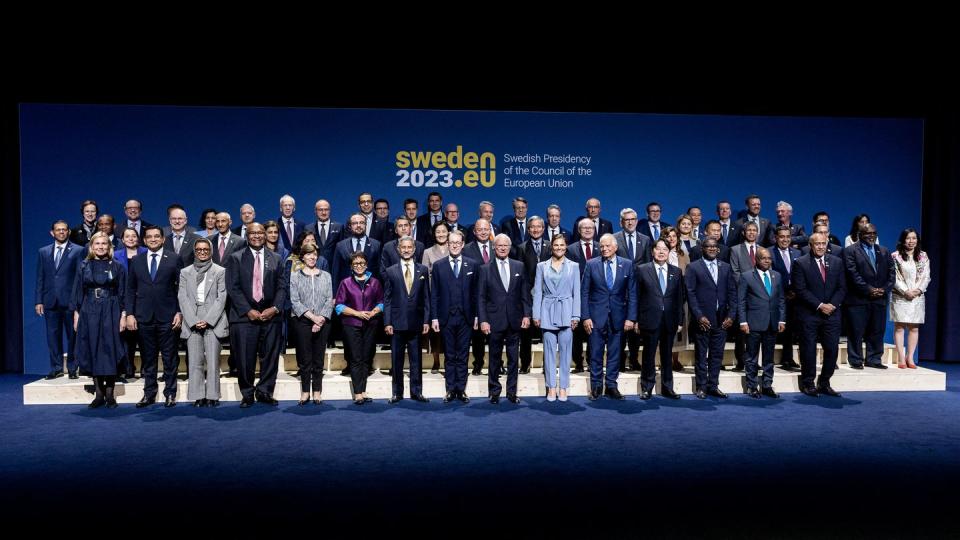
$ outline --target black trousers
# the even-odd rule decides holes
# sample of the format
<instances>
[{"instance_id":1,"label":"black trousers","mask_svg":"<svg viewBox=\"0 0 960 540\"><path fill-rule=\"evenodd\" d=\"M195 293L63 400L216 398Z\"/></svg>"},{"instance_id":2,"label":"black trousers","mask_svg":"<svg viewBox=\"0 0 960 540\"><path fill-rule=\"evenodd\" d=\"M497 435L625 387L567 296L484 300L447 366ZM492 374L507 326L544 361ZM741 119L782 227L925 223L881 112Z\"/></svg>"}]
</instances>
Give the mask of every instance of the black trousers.
<instances>
[{"instance_id":1,"label":"black trousers","mask_svg":"<svg viewBox=\"0 0 960 540\"><path fill-rule=\"evenodd\" d=\"M819 342L823 348L823 364L817 386L827 386L836 369L839 347L839 342L841 323L839 312L835 312L831 317L826 318L818 314L813 317L806 317L800 324L801 337L799 344L799 354L801 362L801 387L814 386L816 375L816 365L817 343Z\"/></svg>"},{"instance_id":2,"label":"black trousers","mask_svg":"<svg viewBox=\"0 0 960 540\"><path fill-rule=\"evenodd\" d=\"M662 323L657 329L651 331L641 330L641 341L643 348L641 372L641 386L643 390L652 391L655 386L656 378L656 355L658 347L660 352L661 376L661 386L673 390L672 365L672 351L676 333L676 326L667 329Z\"/></svg>"},{"instance_id":3,"label":"black trousers","mask_svg":"<svg viewBox=\"0 0 960 540\"><path fill-rule=\"evenodd\" d=\"M621 372L628 366L632 369L638 367L639 363L639 357L641 338L638 333L632 331L628 332L624 332L623 338L621 342Z\"/></svg>"},{"instance_id":4,"label":"black trousers","mask_svg":"<svg viewBox=\"0 0 960 540\"><path fill-rule=\"evenodd\" d=\"M170 322L154 323L142 323L138 320L138 329L141 340L141 372L144 383L144 398L155 398L158 392L157 370L158 366L158 356L162 358L164 387L163 393L164 397L175 397L177 393L177 381L176 377L179 364L178 345L178 332L172 328Z\"/></svg>"},{"instance_id":5,"label":"black trousers","mask_svg":"<svg viewBox=\"0 0 960 540\"><path fill-rule=\"evenodd\" d=\"M490 335L490 363L488 369L488 390L491 397L500 395L502 390L499 380L504 347L506 348L507 358L507 396L515 396L517 392L520 330L512 330L508 328L502 331L493 331Z\"/></svg>"},{"instance_id":6,"label":"black trousers","mask_svg":"<svg viewBox=\"0 0 960 540\"><path fill-rule=\"evenodd\" d=\"M696 389L700 389L705 391L718 389L719 375L722 367L727 331L715 326L706 331L700 330L699 323L694 322L690 331L694 338L695 354L695 381Z\"/></svg>"},{"instance_id":7,"label":"black trousers","mask_svg":"<svg viewBox=\"0 0 960 540\"><path fill-rule=\"evenodd\" d=\"M784 332L777 334L777 343L782 345L780 365L789 364L794 362L794 339L800 335L798 328L798 323L796 319L795 308L795 301L789 299L786 303L786 309L787 317Z\"/></svg>"},{"instance_id":8,"label":"black trousers","mask_svg":"<svg viewBox=\"0 0 960 540\"><path fill-rule=\"evenodd\" d=\"M420 343L421 332L416 330L400 331L395 330L391 340L392 395L402 397L404 393L404 353L406 348L409 354L410 380L410 396L422 394L422 357Z\"/></svg>"},{"instance_id":9,"label":"black trousers","mask_svg":"<svg viewBox=\"0 0 960 540\"><path fill-rule=\"evenodd\" d=\"M272 397L279 367L279 357L282 344L282 319L279 314L268 321L243 321L231 324L231 333L236 333L235 341L237 346L235 353L238 366L238 383L242 396L246 399L254 397L257 393ZM256 365L258 355L260 359L260 377L255 385Z\"/></svg>"},{"instance_id":10,"label":"black trousers","mask_svg":"<svg viewBox=\"0 0 960 540\"><path fill-rule=\"evenodd\" d=\"M45 308L43 317L46 329L46 336L50 359L50 371L62 372L64 368L64 362L63 358L64 352L67 354L67 370L72 373L77 371L77 363L74 353L76 336L73 324L73 312L63 308ZM64 351L64 336L66 337L67 347Z\"/></svg>"},{"instance_id":11,"label":"black trousers","mask_svg":"<svg viewBox=\"0 0 960 540\"><path fill-rule=\"evenodd\" d=\"M489 342L489 337L479 329L472 330L471 339L471 347L473 355L473 366L474 370L480 370L484 367L485 349Z\"/></svg>"},{"instance_id":12,"label":"black trousers","mask_svg":"<svg viewBox=\"0 0 960 540\"><path fill-rule=\"evenodd\" d=\"M467 364L472 333L472 321L465 321L461 313L451 313L449 317L447 323L441 327L441 334L444 350L445 385L447 392L464 392L468 374Z\"/></svg>"},{"instance_id":13,"label":"black trousers","mask_svg":"<svg viewBox=\"0 0 960 540\"><path fill-rule=\"evenodd\" d=\"M348 359L354 394L359 394L366 391L366 383L369 372L367 366L372 364L372 360L375 353L376 325L369 323L359 327L343 324L344 340L350 355Z\"/></svg>"},{"instance_id":14,"label":"black trousers","mask_svg":"<svg viewBox=\"0 0 960 540\"><path fill-rule=\"evenodd\" d=\"M541 333L539 328L535 328L532 324L529 328L520 330L520 347L519 352L520 364L520 368L523 372L530 368L532 361L532 345L534 340L540 337Z\"/></svg>"},{"instance_id":15,"label":"black trousers","mask_svg":"<svg viewBox=\"0 0 960 540\"><path fill-rule=\"evenodd\" d=\"M762 351L762 388L772 388L774 372L774 354L778 330L767 329L761 332L751 331L746 337L746 352L744 361L745 365L746 387L748 391L757 389L758 369L759 357Z\"/></svg>"},{"instance_id":16,"label":"black trousers","mask_svg":"<svg viewBox=\"0 0 960 540\"><path fill-rule=\"evenodd\" d=\"M882 364L883 346L883 339L886 327L887 307L885 302L850 306L845 306L845 315L849 330L847 346L848 362L852 365L878 365ZM863 345L866 341L866 357L863 353Z\"/></svg>"},{"instance_id":17,"label":"black trousers","mask_svg":"<svg viewBox=\"0 0 960 540\"><path fill-rule=\"evenodd\" d=\"M583 368L584 364L584 344L587 344L586 358L589 359L591 352L588 336L582 325L578 325L573 331L572 362L575 367Z\"/></svg>"},{"instance_id":18,"label":"black trousers","mask_svg":"<svg viewBox=\"0 0 960 540\"><path fill-rule=\"evenodd\" d=\"M326 322L317 333L312 331L313 321L305 317L295 317L290 320L288 325L296 350L297 361L301 382L301 392L322 392L323 367L328 335L330 331L330 321Z\"/></svg>"},{"instance_id":19,"label":"black trousers","mask_svg":"<svg viewBox=\"0 0 960 540\"><path fill-rule=\"evenodd\" d=\"M125 353L118 367L118 373L127 377L133 377L136 371L135 360L135 356L138 345L143 355L143 347L140 341L140 335L138 330L126 330L121 333L121 338L124 344L124 349Z\"/></svg>"}]
</instances>

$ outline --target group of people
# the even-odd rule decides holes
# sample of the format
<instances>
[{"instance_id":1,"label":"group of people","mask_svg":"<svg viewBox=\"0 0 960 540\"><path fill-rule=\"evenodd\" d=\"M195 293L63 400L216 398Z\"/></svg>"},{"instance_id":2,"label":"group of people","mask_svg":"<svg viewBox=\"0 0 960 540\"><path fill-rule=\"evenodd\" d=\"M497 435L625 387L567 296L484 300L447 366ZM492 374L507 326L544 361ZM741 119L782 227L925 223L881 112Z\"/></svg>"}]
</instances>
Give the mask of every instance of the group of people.
<instances>
[{"instance_id":1,"label":"group of people","mask_svg":"<svg viewBox=\"0 0 960 540\"><path fill-rule=\"evenodd\" d=\"M295 346L301 386L300 405L321 402L324 357L327 346L342 341L356 405L371 402L365 390L377 343L390 343L393 404L405 398L404 364L409 366L410 399L423 402L422 350L432 352L434 373L444 352L445 402L467 401L467 375L480 376L489 350L487 381L489 402L518 401L518 374L530 372L533 341L541 340L547 401L567 401L570 376L589 367L590 399L624 399L617 384L621 369L641 372L640 399L650 399L657 381L656 358L659 350L661 396L679 399L672 386L678 351L694 344L696 398L727 397L718 387L726 341L735 341L736 371L744 371L747 395L778 397L773 387L775 344L782 343L781 368L801 372L801 390L808 395L839 395L831 386L842 331L847 334L849 366L883 369L883 337L887 316L895 322L898 368L913 368L918 328L924 317L924 293L930 281L930 264L914 228L902 231L893 252L877 242L877 230L866 215L856 216L843 248L831 231L827 212L814 214L812 235L792 220L792 206L780 200L775 223L760 216L761 198L749 194L737 219L728 200L716 204L716 219L705 221L700 207L691 207L672 225L664 221L659 203L647 204L645 219L629 207L619 211L619 232L601 214L601 201L591 197L569 230L561 225L561 207L550 204L543 217L529 215L525 198L514 198L510 215L494 223L494 203L482 201L473 225L462 225L458 206L432 191L422 214L416 199L405 199L402 213L392 218L388 201L363 192L345 225L332 220L330 202L318 199L309 224L295 217L295 199L283 195L278 219L258 223L253 205L242 205L237 227L228 212L205 209L196 228L188 225L186 210L176 203L167 208L168 227L144 222L141 201L127 200L121 221L100 212L95 200L81 203L82 223L72 228L62 219L51 224L53 243L38 250L36 312L45 319L52 380L62 376L65 352L68 377L93 376L96 396L89 407L117 407L113 386L135 375L134 354L139 347L144 394L137 407L154 405L159 394L158 359L162 362L164 406L176 406L179 349L185 346L189 372L188 398L196 406L219 406L221 347L230 344L230 377L236 375L244 409L258 401L272 406L280 355L288 340ZM823 347L823 367L817 377L816 345ZM800 365L792 359L796 340Z\"/></svg>"}]
</instances>

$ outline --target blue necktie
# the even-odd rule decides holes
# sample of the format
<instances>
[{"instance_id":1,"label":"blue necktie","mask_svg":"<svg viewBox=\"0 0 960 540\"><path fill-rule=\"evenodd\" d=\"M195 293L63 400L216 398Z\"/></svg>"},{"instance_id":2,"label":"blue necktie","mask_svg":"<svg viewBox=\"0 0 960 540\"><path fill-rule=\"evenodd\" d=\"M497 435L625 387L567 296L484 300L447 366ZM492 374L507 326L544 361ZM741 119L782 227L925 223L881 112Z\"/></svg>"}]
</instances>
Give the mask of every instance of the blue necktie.
<instances>
[{"instance_id":1,"label":"blue necktie","mask_svg":"<svg viewBox=\"0 0 960 540\"><path fill-rule=\"evenodd\" d=\"M654 235L653 240L658 240L660 236L660 231L659 224L655 224L653 225L654 229L653 233Z\"/></svg>"},{"instance_id":2,"label":"blue necktie","mask_svg":"<svg viewBox=\"0 0 960 540\"><path fill-rule=\"evenodd\" d=\"M723 228L722 232L723 242L727 244L728 232L728 224L723 224Z\"/></svg>"},{"instance_id":3,"label":"blue necktie","mask_svg":"<svg viewBox=\"0 0 960 540\"><path fill-rule=\"evenodd\" d=\"M772 296L772 287L770 279L768 273L764 272L763 273L763 282L768 296Z\"/></svg>"},{"instance_id":4,"label":"blue necktie","mask_svg":"<svg viewBox=\"0 0 960 540\"><path fill-rule=\"evenodd\" d=\"M635 260L634 244L633 239L633 234L628 234L627 247L628 258L632 261Z\"/></svg>"},{"instance_id":5,"label":"blue necktie","mask_svg":"<svg viewBox=\"0 0 960 540\"><path fill-rule=\"evenodd\" d=\"M869 246L866 250L869 260L873 269L876 271L876 256L875 251L873 246Z\"/></svg>"},{"instance_id":6,"label":"blue necktie","mask_svg":"<svg viewBox=\"0 0 960 540\"><path fill-rule=\"evenodd\" d=\"M455 277L458 278L459 276L459 259L454 257L453 261L454 265L453 270Z\"/></svg>"},{"instance_id":7,"label":"blue necktie","mask_svg":"<svg viewBox=\"0 0 960 540\"><path fill-rule=\"evenodd\" d=\"M612 290L614 282L614 278L612 270L612 260L608 260L606 263L606 282L608 289Z\"/></svg>"},{"instance_id":8,"label":"blue necktie","mask_svg":"<svg viewBox=\"0 0 960 540\"><path fill-rule=\"evenodd\" d=\"M666 283L666 279L663 267L659 267L659 281L661 289L662 294L665 295L667 286Z\"/></svg>"},{"instance_id":9,"label":"blue necktie","mask_svg":"<svg viewBox=\"0 0 960 540\"><path fill-rule=\"evenodd\" d=\"M151 256L152 258L150 266L150 272L151 280L155 281L157 270L158 265L157 260L157 254L153 253Z\"/></svg>"},{"instance_id":10,"label":"blue necktie","mask_svg":"<svg viewBox=\"0 0 960 540\"><path fill-rule=\"evenodd\" d=\"M54 262L56 267L54 268L59 269L60 264L62 255L63 247L61 246L57 246L57 248Z\"/></svg>"}]
</instances>

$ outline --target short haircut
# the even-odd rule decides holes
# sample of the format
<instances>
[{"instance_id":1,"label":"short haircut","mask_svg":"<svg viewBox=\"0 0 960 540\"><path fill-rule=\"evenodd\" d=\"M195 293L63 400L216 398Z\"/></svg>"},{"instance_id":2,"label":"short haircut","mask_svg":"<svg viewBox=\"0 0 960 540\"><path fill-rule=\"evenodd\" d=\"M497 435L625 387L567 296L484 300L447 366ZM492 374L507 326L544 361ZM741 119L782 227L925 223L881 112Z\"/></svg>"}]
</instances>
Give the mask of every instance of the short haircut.
<instances>
[{"instance_id":1,"label":"short haircut","mask_svg":"<svg viewBox=\"0 0 960 540\"><path fill-rule=\"evenodd\" d=\"M91 199L86 199L88 200L84 200L81 204L81 215L83 212L85 207L89 205L93 205L95 208L95 213L99 215L99 207L96 201L95 201Z\"/></svg>"},{"instance_id":2,"label":"short haircut","mask_svg":"<svg viewBox=\"0 0 960 540\"><path fill-rule=\"evenodd\" d=\"M169 216L172 211L175 210L181 210L185 212L183 213L186 213L185 208L181 205L178 203L173 203L167 207L167 215Z\"/></svg>"},{"instance_id":3,"label":"short haircut","mask_svg":"<svg viewBox=\"0 0 960 540\"><path fill-rule=\"evenodd\" d=\"M56 228L57 224L62 223L70 230L70 226L68 222L62 219L59 219L52 222L50 230L52 231Z\"/></svg>"},{"instance_id":4,"label":"short haircut","mask_svg":"<svg viewBox=\"0 0 960 540\"><path fill-rule=\"evenodd\" d=\"M505 233L499 233L501 234L497 234L494 238L493 242L495 245L497 241L502 239L507 241L508 245L512 245L512 241L509 235L503 234Z\"/></svg>"},{"instance_id":5,"label":"short haircut","mask_svg":"<svg viewBox=\"0 0 960 540\"><path fill-rule=\"evenodd\" d=\"M163 237L163 230L161 226L153 224L141 228L141 232L145 238L147 234L150 230L156 230L160 232L161 237Z\"/></svg>"}]
</instances>

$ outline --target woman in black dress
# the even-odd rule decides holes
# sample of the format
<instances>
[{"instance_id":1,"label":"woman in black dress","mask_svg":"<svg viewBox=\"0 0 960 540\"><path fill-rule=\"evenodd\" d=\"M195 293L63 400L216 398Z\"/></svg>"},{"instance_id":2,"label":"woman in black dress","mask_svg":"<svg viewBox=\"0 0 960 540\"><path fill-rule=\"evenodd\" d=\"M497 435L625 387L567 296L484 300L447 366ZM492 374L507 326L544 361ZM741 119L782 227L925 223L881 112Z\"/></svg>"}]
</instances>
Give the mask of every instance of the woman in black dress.
<instances>
[{"instance_id":1,"label":"woman in black dress","mask_svg":"<svg viewBox=\"0 0 960 540\"><path fill-rule=\"evenodd\" d=\"M78 267L70 309L74 312L74 325L76 332L76 357L80 365L92 371L96 389L96 397L88 406L95 409L106 404L109 409L117 407L114 392L118 363L124 354L124 346L119 333L125 329L125 316L123 300L126 273L122 265L113 259L113 251L108 235L99 231L91 237L89 252L86 258Z\"/></svg>"}]
</instances>

